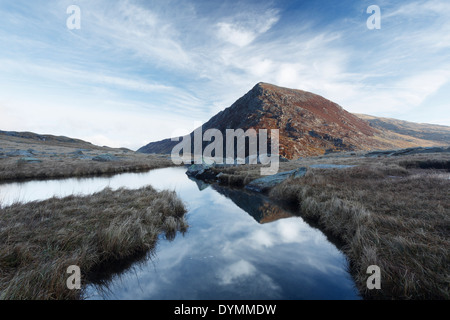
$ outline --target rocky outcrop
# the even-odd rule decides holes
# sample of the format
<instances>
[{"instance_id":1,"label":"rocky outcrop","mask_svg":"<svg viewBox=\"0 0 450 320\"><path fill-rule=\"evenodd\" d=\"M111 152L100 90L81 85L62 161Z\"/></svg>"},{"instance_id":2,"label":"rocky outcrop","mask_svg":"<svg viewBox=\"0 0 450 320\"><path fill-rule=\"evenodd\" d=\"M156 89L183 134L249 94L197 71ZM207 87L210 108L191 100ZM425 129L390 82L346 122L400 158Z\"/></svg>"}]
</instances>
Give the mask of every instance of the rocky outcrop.
<instances>
[{"instance_id":1,"label":"rocky outcrop","mask_svg":"<svg viewBox=\"0 0 450 320\"><path fill-rule=\"evenodd\" d=\"M34 153L34 150L28 149L30 150L17 150L6 153L7 156L12 157L22 156L23 157L33 157Z\"/></svg>"},{"instance_id":2,"label":"rocky outcrop","mask_svg":"<svg viewBox=\"0 0 450 320\"><path fill-rule=\"evenodd\" d=\"M302 177L306 174L307 170L306 168L302 167L295 170L284 172L279 173L274 175L264 177L254 180L244 187L249 190L263 193L266 192L275 186L279 184L289 178L298 178Z\"/></svg>"},{"instance_id":3,"label":"rocky outcrop","mask_svg":"<svg viewBox=\"0 0 450 320\"><path fill-rule=\"evenodd\" d=\"M119 160L118 158L110 154L102 154L104 155L99 155L92 158L93 161L102 162L110 162Z\"/></svg>"},{"instance_id":4,"label":"rocky outcrop","mask_svg":"<svg viewBox=\"0 0 450 320\"><path fill-rule=\"evenodd\" d=\"M194 164L190 166L189 166L187 171L186 173L189 177L202 180L210 180L215 179L217 174L213 173L210 169L212 168L212 165L204 164Z\"/></svg>"},{"instance_id":5,"label":"rocky outcrop","mask_svg":"<svg viewBox=\"0 0 450 320\"><path fill-rule=\"evenodd\" d=\"M30 157L23 157L18 160L18 163L40 163L43 161L41 160L36 158Z\"/></svg>"}]
</instances>

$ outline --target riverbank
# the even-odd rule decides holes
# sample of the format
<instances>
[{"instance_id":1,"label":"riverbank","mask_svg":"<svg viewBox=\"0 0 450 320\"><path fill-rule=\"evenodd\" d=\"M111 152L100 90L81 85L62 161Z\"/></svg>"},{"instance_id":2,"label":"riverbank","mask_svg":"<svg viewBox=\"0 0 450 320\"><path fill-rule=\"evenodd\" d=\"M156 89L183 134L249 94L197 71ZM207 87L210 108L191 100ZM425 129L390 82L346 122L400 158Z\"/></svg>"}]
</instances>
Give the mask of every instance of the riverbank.
<instances>
[{"instance_id":1,"label":"riverbank","mask_svg":"<svg viewBox=\"0 0 450 320\"><path fill-rule=\"evenodd\" d=\"M450 299L448 276L450 233L449 173L450 154L446 153L387 156L381 153L368 156L361 153L335 154L280 163L280 172L304 168L308 170L303 178L289 179L273 188L267 193L273 200L292 203L297 206L298 214L306 219L314 220L323 232L336 238L343 244L341 248L348 258L352 275L362 296L367 299ZM3 209L1 215L7 210L11 217L0 225L1 241L8 241L0 253L1 281L9 284L0 290L9 294L1 298L15 297L26 300L30 297L20 295L29 288L46 288L42 283L27 277L37 277L34 268L39 271L37 280L52 283L49 291L32 293L32 299L65 299L80 298L80 292L66 292L65 281L68 276L62 268L56 272L60 278L53 279L49 270L59 264L60 248L65 255L73 251L73 245L70 224L74 214L82 210L94 216L83 220L87 225L80 224L79 231L95 222L95 215L107 208L111 225L119 231L122 224L141 230L154 230L152 223L146 224L147 218L138 216L112 224L115 219L127 219L120 213L127 212L129 204L121 201L129 197L129 203L140 202L138 193L133 196L126 193L114 195L113 191L105 190L108 196L100 196L97 203L95 197L67 198L68 204L63 201L49 207L43 204L56 199L21 206L17 205ZM10 167L3 172L15 171L11 165L20 165L27 170L25 176L43 169L45 179L47 172L62 170L69 176L74 176L74 170L81 164L80 175L88 174L97 168L110 168L112 174L116 170L124 170L120 158L130 154L128 170L134 170L138 157L142 157L144 166L153 164L147 159L161 159L161 163L153 163L158 167L173 166L166 156L135 154L126 150L60 150L61 158L34 149L26 151L37 157L42 156L42 162L20 161L25 155L19 153L9 155L0 161L10 162ZM221 185L244 187L260 177L260 165L210 168L211 173ZM101 258L89 254L85 270L95 271L111 261L128 260L128 249L120 246L122 240L115 246L108 246L112 256L105 250L101 251ZM366 281L369 276L366 272L369 265L378 265L381 270L381 290L367 290ZM87 244L102 247L111 240L95 233L87 236L93 240ZM73 215L55 218L55 228L51 227L50 213L67 210ZM140 244L134 240L131 230L124 244L137 244L137 250L131 250L131 256L140 251ZM16 277L13 270L28 264L33 267L26 268ZM79 252L82 264L89 249L84 249ZM26 242L36 236L40 245ZM39 258L46 259L56 259L53 266ZM151 236L144 247L151 251ZM60 261L73 263L74 256ZM58 280L63 287L52 287ZM50 234L50 240L38 238ZM77 245L85 242L75 237ZM165 232L165 227L161 227L159 233ZM143 209L138 203L135 210ZM99 231L106 227L100 223ZM183 225L180 221L180 230L184 230ZM19 245L9 246L16 241ZM93 203L86 208L85 203ZM141 222L130 223L136 219Z\"/></svg>"},{"instance_id":2,"label":"riverbank","mask_svg":"<svg viewBox=\"0 0 450 320\"><path fill-rule=\"evenodd\" d=\"M310 171L305 177L284 182L271 190L270 197L279 200L297 202L299 215L317 221L323 230L340 239L344 244L343 250L349 260L351 271L359 290L365 299L450 299L448 274L450 238L449 228L450 224L450 182L448 174L432 173L418 173L412 174L400 172L395 177L390 170L366 168L320 171ZM377 265L381 268L382 290L368 290L366 284L368 276L367 269L370 265Z\"/></svg>"},{"instance_id":3,"label":"riverbank","mask_svg":"<svg viewBox=\"0 0 450 320\"><path fill-rule=\"evenodd\" d=\"M175 166L168 155L151 155L138 153L124 148L113 148L96 146L82 141L64 138L62 142L58 140L47 138L47 140L37 140L35 136L27 137L0 134L0 182L19 181L35 179L47 179L94 176L130 172L145 172L153 169L170 167Z\"/></svg>"},{"instance_id":4,"label":"riverbank","mask_svg":"<svg viewBox=\"0 0 450 320\"><path fill-rule=\"evenodd\" d=\"M274 200L292 203L297 206L298 214L317 223L324 232L338 239L343 243L342 249L348 258L352 275L362 296L366 299L450 299L448 268L450 264L450 228L450 176L448 169L450 154L426 154L392 157L381 156L367 157L356 155L307 158L280 164L280 172L296 169L304 166L308 170L304 177L287 180L271 189L267 194ZM211 169L218 175L217 182L223 185L244 187L259 177L259 166L247 166ZM366 283L369 276L366 272L369 265L378 265L381 270L381 290L368 290ZM331 164L328 169L319 169Z\"/></svg>"},{"instance_id":5,"label":"riverbank","mask_svg":"<svg viewBox=\"0 0 450 320\"><path fill-rule=\"evenodd\" d=\"M158 192L151 187L147 187L137 190L129 190L121 189L114 191L107 189L91 196L81 197L72 196L60 199L54 198L44 201L25 204L17 204L0 209L0 299L37 299L42 300L83 299L84 290L69 290L66 285L68 277L67 268L72 265L80 266L81 272L81 280L83 285L92 281L97 281L102 269L108 269L108 266L141 255L148 256L156 245L159 235L163 233L169 239L173 239L178 231L185 232L188 226L184 216L186 209L174 192L164 191Z\"/></svg>"},{"instance_id":6,"label":"riverbank","mask_svg":"<svg viewBox=\"0 0 450 320\"><path fill-rule=\"evenodd\" d=\"M103 153L96 151L85 152L80 156L75 156L69 153L61 154L51 157L45 157L37 155L30 157L11 157L0 159L0 182L20 181L38 179L49 179L79 177L88 177L104 175L111 175L128 172L144 172L154 169L170 167L174 166L173 162L165 156L153 155L146 155L134 153L121 153L115 152L103 154ZM101 161L101 159L114 159L110 160ZM99 160L94 160L97 156Z\"/></svg>"}]
</instances>

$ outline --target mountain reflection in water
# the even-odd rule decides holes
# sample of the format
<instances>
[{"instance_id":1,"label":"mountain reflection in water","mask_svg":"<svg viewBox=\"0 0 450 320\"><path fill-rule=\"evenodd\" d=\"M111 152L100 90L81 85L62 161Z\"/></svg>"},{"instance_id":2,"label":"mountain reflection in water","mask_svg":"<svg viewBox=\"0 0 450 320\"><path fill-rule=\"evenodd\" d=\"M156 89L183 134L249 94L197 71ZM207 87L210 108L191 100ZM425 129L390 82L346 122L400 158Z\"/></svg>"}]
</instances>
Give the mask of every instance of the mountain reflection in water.
<instances>
[{"instance_id":1,"label":"mountain reflection in water","mask_svg":"<svg viewBox=\"0 0 450 320\"><path fill-rule=\"evenodd\" d=\"M60 197L72 194L85 195L100 191L106 187L135 189L150 185L160 190L165 189L174 190L184 202L188 210L186 217L190 227L184 235L178 234L171 242L161 235L156 248L149 258L132 260L140 262L110 266L108 273L99 274L97 284L85 285L87 299L162 299L185 300L206 299L223 300L244 299L248 300L273 299L360 299L353 281L347 271L348 265L346 258L320 231L312 227L301 218L293 215L279 206L267 201L262 195L215 186L210 186L202 182L189 180L185 173L185 168L166 168L143 173L128 173L107 177L22 182L0 185L0 197L5 205L16 201L25 202L45 199L55 196Z\"/></svg>"},{"instance_id":2,"label":"mountain reflection in water","mask_svg":"<svg viewBox=\"0 0 450 320\"><path fill-rule=\"evenodd\" d=\"M171 177L172 181L178 181L173 187L185 202L189 210L187 216L190 228L184 236L179 235L172 242L161 240L153 258L131 271L126 272L108 284L109 295L93 287L87 288L91 299L168 299L181 300L212 299L216 300L249 299L360 299L353 282L347 271L347 262L343 254L318 230L311 227L299 217L270 202L259 194L207 184L201 181L188 179L183 170L177 169L169 169L178 171L184 177Z\"/></svg>"}]
</instances>

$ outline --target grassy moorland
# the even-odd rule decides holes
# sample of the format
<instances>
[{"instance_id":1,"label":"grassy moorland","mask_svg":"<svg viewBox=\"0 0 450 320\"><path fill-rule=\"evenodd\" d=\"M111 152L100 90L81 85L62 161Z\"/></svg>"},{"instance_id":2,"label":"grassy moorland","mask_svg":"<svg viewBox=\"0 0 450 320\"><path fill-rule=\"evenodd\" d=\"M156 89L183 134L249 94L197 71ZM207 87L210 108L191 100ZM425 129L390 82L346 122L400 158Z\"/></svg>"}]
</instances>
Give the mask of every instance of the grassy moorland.
<instances>
[{"instance_id":1,"label":"grassy moorland","mask_svg":"<svg viewBox=\"0 0 450 320\"><path fill-rule=\"evenodd\" d=\"M159 155L149 155L137 153L130 150L96 146L84 141L61 137L46 136L37 140L37 134L26 135L22 133L20 137L0 134L0 181L16 181L30 179L43 179L77 177L128 172L138 172L173 166L173 162L167 156Z\"/></svg>"},{"instance_id":2,"label":"grassy moorland","mask_svg":"<svg viewBox=\"0 0 450 320\"><path fill-rule=\"evenodd\" d=\"M450 155L446 153L367 157L362 152L301 159L280 164L280 172L307 167L306 177L290 179L273 188L268 194L273 200L296 204L299 215L317 224L327 234L338 240L349 261L350 271L362 296L368 299L450 299L450 280L449 276L450 256ZM178 231L187 230L184 205L170 192L157 192L150 187L139 190L105 190L92 196L57 199L12 206L0 209L0 299L80 299L84 292L67 290L66 285L68 265L80 265L84 283L94 281L101 270L138 255L150 252L156 243L158 234L165 233L169 239ZM46 178L57 178L149 170L174 165L166 156L137 154L129 150L100 147L78 143L32 141L19 137L0 138L0 181ZM260 176L260 165L245 165L235 167L213 168L221 185L243 187ZM370 264L381 267L381 290L367 290L367 268ZM344 169L321 169L310 167L319 164L355 165Z\"/></svg>"},{"instance_id":3,"label":"grassy moorland","mask_svg":"<svg viewBox=\"0 0 450 320\"><path fill-rule=\"evenodd\" d=\"M269 196L276 200L296 204L300 215L318 224L324 232L340 242L343 250L349 260L350 270L363 297L367 299L450 299L450 280L449 276L450 256L450 154L428 154L411 156L366 158L357 156L347 157L323 157L303 159L280 164L280 172L302 167L326 163L356 165L355 167L343 169L319 169L309 168L305 177L287 180L270 190ZM243 166L241 167L221 169L220 183L226 185L243 186L259 176L259 166ZM381 269L381 290L368 290L366 284L369 275L365 273L369 265L378 265Z\"/></svg>"},{"instance_id":4,"label":"grassy moorland","mask_svg":"<svg viewBox=\"0 0 450 320\"><path fill-rule=\"evenodd\" d=\"M128 190L122 189L115 191L108 189L90 196L78 197L73 196L61 199L54 198L44 201L2 207L0 202L0 299L82 299L84 294L83 290L69 290L66 285L68 267L72 265L80 266L82 274L82 283L96 283L108 278L116 267L125 266L138 257L143 260L150 255L160 234L164 233L168 239L172 239L178 231L184 232L188 226L184 219L185 207L173 192L166 191L158 192L149 187L138 190ZM141 171L173 166L168 156L138 154L130 150L96 146L82 140L29 133L16 133L0 132L0 182L99 175Z\"/></svg>"},{"instance_id":5,"label":"grassy moorland","mask_svg":"<svg viewBox=\"0 0 450 320\"><path fill-rule=\"evenodd\" d=\"M68 157L50 158L42 159L41 162L27 162L20 159L22 158L10 158L0 160L0 181L16 181L32 179L43 179L62 178L92 176L108 174L117 174L127 172L142 172L154 169L174 166L173 162L166 157L155 155L131 154L122 156L116 153L112 153L111 155L118 160L106 162L94 161L87 159L80 159Z\"/></svg>"},{"instance_id":6,"label":"grassy moorland","mask_svg":"<svg viewBox=\"0 0 450 320\"><path fill-rule=\"evenodd\" d=\"M132 258L138 255L146 255L151 253L156 244L159 234L164 233L168 239L172 239L178 231L185 232L188 226L184 216L186 209L175 193L167 191L157 192L151 186L137 190L128 190L122 189L115 191L107 189L91 196L83 197L73 196L61 199L54 198L41 202L14 205L0 209L0 299L83 299L83 290L69 290L66 285L66 281L69 276L66 272L69 266L76 265L80 267L82 274L81 280L83 284L96 280L102 269L107 270L109 265Z\"/></svg>"}]
</instances>

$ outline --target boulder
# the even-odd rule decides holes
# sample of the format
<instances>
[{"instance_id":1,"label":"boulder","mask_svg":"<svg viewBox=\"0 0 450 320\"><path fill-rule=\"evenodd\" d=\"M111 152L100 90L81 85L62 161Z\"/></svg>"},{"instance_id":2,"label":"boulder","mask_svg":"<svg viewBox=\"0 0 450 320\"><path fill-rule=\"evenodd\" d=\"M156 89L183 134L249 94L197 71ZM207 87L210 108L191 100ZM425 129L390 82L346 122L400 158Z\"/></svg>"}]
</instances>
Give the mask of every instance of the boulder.
<instances>
[{"instance_id":1,"label":"boulder","mask_svg":"<svg viewBox=\"0 0 450 320\"><path fill-rule=\"evenodd\" d=\"M18 160L19 163L40 163L43 161L36 158L30 157L23 157Z\"/></svg>"},{"instance_id":2,"label":"boulder","mask_svg":"<svg viewBox=\"0 0 450 320\"><path fill-rule=\"evenodd\" d=\"M307 169L303 167L297 169L285 172L282 172L274 175L268 176L254 180L247 185L246 184L246 189L258 192L266 192L275 186L279 184L289 178L298 178L302 177L307 173Z\"/></svg>"},{"instance_id":3,"label":"boulder","mask_svg":"<svg viewBox=\"0 0 450 320\"><path fill-rule=\"evenodd\" d=\"M205 170L210 168L210 165L202 164L194 164L190 166L189 166L187 171L186 174L193 177L204 172Z\"/></svg>"},{"instance_id":4,"label":"boulder","mask_svg":"<svg viewBox=\"0 0 450 320\"><path fill-rule=\"evenodd\" d=\"M68 155L75 159L86 160L94 160L94 158L90 156L88 156L84 154L82 149L80 149L73 152L68 153ZM111 156L110 160L109 161L105 154L102 156L98 156L96 157L101 157L94 161L97 161L104 162L113 161L117 160L117 158L113 156L109 155L107 156Z\"/></svg>"},{"instance_id":5,"label":"boulder","mask_svg":"<svg viewBox=\"0 0 450 320\"><path fill-rule=\"evenodd\" d=\"M209 180L214 179L216 178L216 174L211 171L212 165L207 164L203 163L204 164L194 164L188 167L186 174L190 177L203 180Z\"/></svg>"},{"instance_id":6,"label":"boulder","mask_svg":"<svg viewBox=\"0 0 450 320\"><path fill-rule=\"evenodd\" d=\"M68 153L69 155L78 156L82 156L85 154L81 151L83 150L76 150L76 151Z\"/></svg>"},{"instance_id":7,"label":"boulder","mask_svg":"<svg viewBox=\"0 0 450 320\"><path fill-rule=\"evenodd\" d=\"M8 152L6 155L10 157L15 157L19 156L26 157L33 157L33 155L30 151L20 150L16 150L14 151Z\"/></svg>"},{"instance_id":8,"label":"boulder","mask_svg":"<svg viewBox=\"0 0 450 320\"><path fill-rule=\"evenodd\" d=\"M118 159L118 158L110 154L102 154L104 155L99 155L92 158L93 161L104 162L108 162L117 161Z\"/></svg>"}]
</instances>

